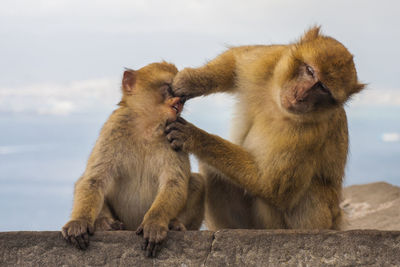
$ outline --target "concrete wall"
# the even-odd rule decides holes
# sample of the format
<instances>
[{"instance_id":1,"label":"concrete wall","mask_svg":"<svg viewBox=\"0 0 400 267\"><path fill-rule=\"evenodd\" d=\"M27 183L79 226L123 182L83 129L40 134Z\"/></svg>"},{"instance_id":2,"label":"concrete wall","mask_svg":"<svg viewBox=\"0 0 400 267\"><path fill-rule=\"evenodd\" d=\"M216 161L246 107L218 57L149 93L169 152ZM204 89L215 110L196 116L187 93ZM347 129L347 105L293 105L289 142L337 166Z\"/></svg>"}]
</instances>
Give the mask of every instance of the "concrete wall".
<instances>
[{"instance_id":1,"label":"concrete wall","mask_svg":"<svg viewBox=\"0 0 400 267\"><path fill-rule=\"evenodd\" d=\"M170 232L162 250L156 259L147 259L140 248L142 241L141 237L136 236L134 232L126 231L96 233L91 239L90 248L84 252L69 246L61 237L60 232L0 232L0 266L81 266L85 265L126 266L274 266L284 265L289 266L400 266L400 231L353 230L349 231L315 231L281 230L268 231L264 230L223 230L216 232L204 231Z\"/></svg>"}]
</instances>

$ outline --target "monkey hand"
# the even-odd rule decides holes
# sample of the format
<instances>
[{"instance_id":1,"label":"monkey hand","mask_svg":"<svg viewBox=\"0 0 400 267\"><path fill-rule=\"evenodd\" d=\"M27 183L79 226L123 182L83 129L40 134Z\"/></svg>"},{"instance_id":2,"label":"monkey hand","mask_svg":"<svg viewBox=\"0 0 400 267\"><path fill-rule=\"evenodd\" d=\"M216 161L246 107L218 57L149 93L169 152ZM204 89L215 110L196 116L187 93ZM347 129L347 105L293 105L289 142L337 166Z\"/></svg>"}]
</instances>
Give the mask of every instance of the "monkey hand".
<instances>
[{"instance_id":1,"label":"monkey hand","mask_svg":"<svg viewBox=\"0 0 400 267\"><path fill-rule=\"evenodd\" d=\"M62 234L65 240L76 247L80 249L84 250L88 247L89 243L89 235L92 235L94 232L94 228L87 220L83 219L79 219L77 220L72 220L67 223L62 229Z\"/></svg>"},{"instance_id":2,"label":"monkey hand","mask_svg":"<svg viewBox=\"0 0 400 267\"><path fill-rule=\"evenodd\" d=\"M162 242L166 238L168 229L168 225L163 225L162 223L155 221L147 221L149 222L144 222L140 225L136 231L136 235L143 235L144 241L142 246L142 250L146 251L146 257L156 257L157 254L161 247Z\"/></svg>"},{"instance_id":3,"label":"monkey hand","mask_svg":"<svg viewBox=\"0 0 400 267\"><path fill-rule=\"evenodd\" d=\"M166 125L165 131L167 139L170 143L173 149L177 151L192 152L194 140L197 140L195 136L199 129L192 124L180 117L178 117L176 121L170 123Z\"/></svg>"},{"instance_id":4,"label":"monkey hand","mask_svg":"<svg viewBox=\"0 0 400 267\"><path fill-rule=\"evenodd\" d=\"M104 231L121 230L125 230L125 225L121 222L112 218L108 217L99 217L101 218L97 218L95 222L95 231Z\"/></svg>"},{"instance_id":5,"label":"monkey hand","mask_svg":"<svg viewBox=\"0 0 400 267\"><path fill-rule=\"evenodd\" d=\"M192 68L186 68L178 72L178 73L175 77L172 84L172 89L175 95L181 97L186 97L187 99L202 95L204 94L203 90L204 90L203 86L200 83L201 80L197 73L197 70Z\"/></svg>"}]
</instances>

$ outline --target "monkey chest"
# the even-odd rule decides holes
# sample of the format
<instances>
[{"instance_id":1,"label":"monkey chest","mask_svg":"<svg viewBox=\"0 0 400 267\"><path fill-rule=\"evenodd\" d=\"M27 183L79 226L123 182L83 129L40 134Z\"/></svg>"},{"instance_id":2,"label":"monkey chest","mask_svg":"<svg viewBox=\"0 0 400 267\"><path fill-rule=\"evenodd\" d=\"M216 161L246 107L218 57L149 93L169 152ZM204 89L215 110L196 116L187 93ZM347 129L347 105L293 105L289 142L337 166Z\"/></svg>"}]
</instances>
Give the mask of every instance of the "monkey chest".
<instances>
[{"instance_id":1,"label":"monkey chest","mask_svg":"<svg viewBox=\"0 0 400 267\"><path fill-rule=\"evenodd\" d=\"M116 180L115 185L111 191L107 192L106 198L119 219L125 224L129 230L136 230L136 229L142 221L145 214L151 206L157 194L159 186L159 174L148 167L143 165L138 167L132 166L132 169L124 176Z\"/></svg>"}]
</instances>

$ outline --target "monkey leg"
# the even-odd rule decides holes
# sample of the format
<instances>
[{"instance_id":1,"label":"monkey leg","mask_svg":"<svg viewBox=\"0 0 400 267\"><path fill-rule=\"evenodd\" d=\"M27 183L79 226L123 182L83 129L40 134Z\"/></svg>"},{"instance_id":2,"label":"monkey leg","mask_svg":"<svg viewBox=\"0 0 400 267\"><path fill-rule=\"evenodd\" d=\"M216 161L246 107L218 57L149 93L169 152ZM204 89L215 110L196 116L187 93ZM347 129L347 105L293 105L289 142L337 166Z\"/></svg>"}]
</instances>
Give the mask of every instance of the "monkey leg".
<instances>
[{"instance_id":1,"label":"monkey leg","mask_svg":"<svg viewBox=\"0 0 400 267\"><path fill-rule=\"evenodd\" d=\"M253 208L254 228L259 229L286 229L287 227L284 218L283 213L273 206L267 202L260 198L256 198L254 202Z\"/></svg>"},{"instance_id":2,"label":"monkey leg","mask_svg":"<svg viewBox=\"0 0 400 267\"><path fill-rule=\"evenodd\" d=\"M245 190L235 185L215 169L201 162L200 169L202 174L206 180L205 216L206 225L209 230L216 230L225 228L229 228L233 229L238 228L254 228L251 209L253 202L253 197L246 193Z\"/></svg>"},{"instance_id":3,"label":"monkey leg","mask_svg":"<svg viewBox=\"0 0 400 267\"><path fill-rule=\"evenodd\" d=\"M188 196L186 204L182 211L180 212L175 221L171 221L171 223L176 225L182 223L187 230L198 230L203 222L204 216L204 209L205 187L205 183L204 179L200 174L196 173L192 173L189 181L188 192ZM172 229L176 228L178 227L172 227Z\"/></svg>"},{"instance_id":4,"label":"monkey leg","mask_svg":"<svg viewBox=\"0 0 400 267\"><path fill-rule=\"evenodd\" d=\"M289 228L294 229L329 229L338 230L341 228L342 220L342 212L339 206L339 199L336 191L332 188L324 187L316 185L312 185L304 196L292 210L285 212L285 221Z\"/></svg>"},{"instance_id":5,"label":"monkey leg","mask_svg":"<svg viewBox=\"0 0 400 267\"><path fill-rule=\"evenodd\" d=\"M105 231L120 230L124 230L125 228L124 224L117 219L113 214L109 205L105 200L101 211L94 224L95 227L95 231Z\"/></svg>"}]
</instances>

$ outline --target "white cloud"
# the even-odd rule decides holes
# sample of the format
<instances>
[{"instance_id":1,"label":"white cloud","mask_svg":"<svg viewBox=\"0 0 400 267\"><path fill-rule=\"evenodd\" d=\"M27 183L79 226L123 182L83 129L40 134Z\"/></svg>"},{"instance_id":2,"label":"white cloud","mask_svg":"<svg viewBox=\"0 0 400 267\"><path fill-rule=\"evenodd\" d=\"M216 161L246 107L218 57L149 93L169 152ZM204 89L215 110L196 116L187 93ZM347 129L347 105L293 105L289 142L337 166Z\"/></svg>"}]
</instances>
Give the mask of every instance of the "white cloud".
<instances>
[{"instance_id":1,"label":"white cloud","mask_svg":"<svg viewBox=\"0 0 400 267\"><path fill-rule=\"evenodd\" d=\"M371 88L367 88L359 94L355 95L351 101L351 105L358 106L400 106L400 88L396 89L381 89Z\"/></svg>"},{"instance_id":2,"label":"white cloud","mask_svg":"<svg viewBox=\"0 0 400 267\"><path fill-rule=\"evenodd\" d=\"M64 84L50 83L28 85L15 88L0 88L0 112L23 113L32 113L40 115L68 115L72 113L87 112L108 109L119 102L120 94L119 83L118 79L95 79L91 80L76 81Z\"/></svg>"},{"instance_id":3,"label":"white cloud","mask_svg":"<svg viewBox=\"0 0 400 267\"><path fill-rule=\"evenodd\" d=\"M39 115L68 115L74 113L99 111L100 110L109 110L115 107L120 98L120 81L116 78L101 78L99 79L84 80L65 83L46 83L34 84L16 87L6 87L0 88L0 112L19 113L31 113ZM224 94L218 94L204 98L196 98L188 102L185 108L185 114L191 117L205 116L210 118L215 116L227 119L231 116L234 103L234 97ZM372 107L377 106L400 106L400 89L370 89L368 88L361 93L356 95L351 101L350 106Z\"/></svg>"},{"instance_id":4,"label":"white cloud","mask_svg":"<svg viewBox=\"0 0 400 267\"><path fill-rule=\"evenodd\" d=\"M400 140L400 134L398 133L386 133L382 134L382 141L385 142L399 142Z\"/></svg>"},{"instance_id":5,"label":"white cloud","mask_svg":"<svg viewBox=\"0 0 400 267\"><path fill-rule=\"evenodd\" d=\"M43 146L35 145L16 145L12 146L11 145L7 146L0 146L0 155L5 155L22 153L29 152L37 151L49 147L48 145L41 145Z\"/></svg>"}]
</instances>

